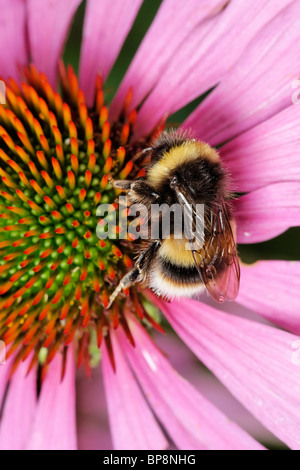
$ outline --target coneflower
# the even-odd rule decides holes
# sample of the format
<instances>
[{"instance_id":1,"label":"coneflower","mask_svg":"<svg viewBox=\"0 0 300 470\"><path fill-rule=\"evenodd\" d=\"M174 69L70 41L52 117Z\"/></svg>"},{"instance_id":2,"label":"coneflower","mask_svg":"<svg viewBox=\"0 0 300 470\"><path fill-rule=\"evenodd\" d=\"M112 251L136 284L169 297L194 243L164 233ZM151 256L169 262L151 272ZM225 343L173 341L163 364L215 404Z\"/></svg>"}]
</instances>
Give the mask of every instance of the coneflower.
<instances>
[{"instance_id":1,"label":"coneflower","mask_svg":"<svg viewBox=\"0 0 300 470\"><path fill-rule=\"evenodd\" d=\"M0 296L0 338L6 345L7 362L0 366L1 449L77 449L75 367L83 365L89 377L100 358L113 444L116 449L165 449L171 444L180 449L262 449L262 445L229 419L176 372L150 336L153 327L162 332L162 313L185 343L245 407L274 434L291 448L300 448L298 433L300 423L299 314L298 300L299 262L261 261L252 266L241 265L241 288L235 311L240 314L243 306L281 328L264 324L256 317L245 319L195 300L166 303L146 290L135 288L120 295L111 308L107 309L110 292L134 263L133 242L118 239L119 227L115 226L116 238L98 239L96 229L100 222L96 207L109 202L112 212L124 210L115 203L118 195L108 177L133 179L144 174L144 162L135 158L162 127L168 116L205 93L212 90L181 126L192 129L196 137L218 147L223 162L231 174L235 191L242 195L234 202L238 243L254 243L272 238L300 222L299 109L291 102L291 83L300 73L300 56L295 45L299 39L299 1L254 0L249 7L244 1L164 0L110 106L103 86L143 1L139 0L87 1L78 80L72 68L63 64L60 58L69 25L80 0L1 1L1 75L6 85L6 104L0 105Z\"/></svg>"}]
</instances>

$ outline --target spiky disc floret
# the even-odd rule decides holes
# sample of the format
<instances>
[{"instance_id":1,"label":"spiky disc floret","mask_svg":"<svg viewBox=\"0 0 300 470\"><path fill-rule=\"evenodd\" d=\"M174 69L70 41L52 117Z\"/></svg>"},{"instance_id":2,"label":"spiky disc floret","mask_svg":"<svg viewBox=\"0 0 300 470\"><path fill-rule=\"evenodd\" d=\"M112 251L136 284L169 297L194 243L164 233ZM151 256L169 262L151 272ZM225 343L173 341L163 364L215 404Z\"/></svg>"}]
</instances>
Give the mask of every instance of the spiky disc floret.
<instances>
[{"instance_id":1,"label":"spiky disc floret","mask_svg":"<svg viewBox=\"0 0 300 470\"><path fill-rule=\"evenodd\" d=\"M62 97L52 89L46 77L31 66L24 71L26 79L19 87L13 80L8 81L6 91L7 105L0 105L0 133L2 142L0 150L0 175L2 180L0 192L0 309L0 337L11 346L9 352L17 351L16 364L33 352L32 366L36 361L42 347L48 348L46 364L50 362L58 349L69 344L77 333L76 338L79 342L79 363L88 352L91 326L97 331L99 345L110 321L116 327L120 321L127 331L126 320L117 302L110 313L105 311L111 284L131 266L130 251L113 240L98 240L96 233L97 220L96 209L100 202L114 202L116 194L108 179L110 172L117 178L135 177L140 170L132 163L131 158L140 148L128 144L135 118L135 111L129 114L124 112L120 120L110 126L100 78L96 81L94 106L89 110L72 68L61 68ZM144 315L136 294L132 292L131 301L138 313Z\"/></svg>"}]
</instances>

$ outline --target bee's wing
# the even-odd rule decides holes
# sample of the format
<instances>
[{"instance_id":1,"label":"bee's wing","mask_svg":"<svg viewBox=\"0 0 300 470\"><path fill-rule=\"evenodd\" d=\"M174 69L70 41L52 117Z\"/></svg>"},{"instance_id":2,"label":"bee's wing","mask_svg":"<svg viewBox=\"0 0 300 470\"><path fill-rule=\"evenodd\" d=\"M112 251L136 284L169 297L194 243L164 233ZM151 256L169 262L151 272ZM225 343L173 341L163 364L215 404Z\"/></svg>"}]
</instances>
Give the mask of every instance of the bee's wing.
<instances>
[{"instance_id":1,"label":"bee's wing","mask_svg":"<svg viewBox=\"0 0 300 470\"><path fill-rule=\"evenodd\" d=\"M195 211L195 204L191 204L179 183L175 182L174 188L178 201L181 206L185 217L188 222L185 226L185 234L190 243L195 265L202 280L212 298L221 304L224 300L235 300L239 291L240 270L236 246L229 219L225 202L221 201L213 206L208 213L204 213L204 218ZM199 222L198 227L204 227L206 232L204 236L198 228L195 222ZM190 229L192 226L194 234Z\"/></svg>"},{"instance_id":2,"label":"bee's wing","mask_svg":"<svg viewBox=\"0 0 300 470\"><path fill-rule=\"evenodd\" d=\"M212 210L210 216L210 220L207 227L208 231L203 249L198 251L192 248L195 264L204 284L212 298L221 304L224 300L232 301L236 299L239 290L240 270L236 246L230 223L228 217L226 208L223 202L217 210Z\"/></svg>"}]
</instances>

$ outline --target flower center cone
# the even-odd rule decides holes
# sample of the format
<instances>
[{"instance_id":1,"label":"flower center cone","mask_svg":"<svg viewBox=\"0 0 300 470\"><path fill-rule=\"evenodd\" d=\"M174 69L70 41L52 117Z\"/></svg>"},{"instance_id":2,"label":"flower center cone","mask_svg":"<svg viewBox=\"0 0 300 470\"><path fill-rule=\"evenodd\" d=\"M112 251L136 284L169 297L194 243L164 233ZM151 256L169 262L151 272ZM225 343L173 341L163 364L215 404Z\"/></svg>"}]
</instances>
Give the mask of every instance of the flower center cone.
<instances>
[{"instance_id":1,"label":"flower center cone","mask_svg":"<svg viewBox=\"0 0 300 470\"><path fill-rule=\"evenodd\" d=\"M152 137L133 143L131 141L137 111L127 112L132 94L128 93L119 120L110 124L100 76L96 80L94 104L90 109L86 106L84 94L79 88L77 78L71 67L60 66L61 95L54 91L47 79L32 66L24 69L25 80L19 85L12 79L6 85L6 105L0 105L0 133L2 141L0 152L0 175L1 179L0 198L0 336L8 347L8 355L15 354L12 374L20 361L32 356L30 368L40 360L41 352L46 352L43 367L44 372L57 351L66 351L69 343L76 341L78 364L84 363L89 374L92 341L95 340L99 348L104 336L114 364L108 331L111 324L115 329L120 323L133 344L133 340L126 321L126 309L155 324L142 305L142 295L134 288L119 297L111 309L107 310L109 296L120 279L132 265L132 240L118 240L119 226L115 227L115 239L99 239L95 231L98 223L97 208L102 203L112 203L112 211L127 210L118 207L116 200L118 194L109 181L109 174L116 179L135 178L144 174L143 163L137 164L133 157L148 145Z\"/></svg>"}]
</instances>

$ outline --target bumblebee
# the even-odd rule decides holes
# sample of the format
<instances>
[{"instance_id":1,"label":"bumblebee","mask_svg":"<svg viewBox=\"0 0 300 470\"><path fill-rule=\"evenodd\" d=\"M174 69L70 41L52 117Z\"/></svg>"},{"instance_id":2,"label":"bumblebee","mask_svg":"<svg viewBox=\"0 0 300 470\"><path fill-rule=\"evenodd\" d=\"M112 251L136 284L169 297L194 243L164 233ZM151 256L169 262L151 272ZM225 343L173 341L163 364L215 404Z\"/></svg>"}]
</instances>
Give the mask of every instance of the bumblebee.
<instances>
[{"instance_id":1,"label":"bumblebee","mask_svg":"<svg viewBox=\"0 0 300 470\"><path fill-rule=\"evenodd\" d=\"M234 223L230 201L232 197L228 187L228 175L223 167L218 152L206 143L191 138L185 132L171 131L162 133L145 152L149 153L150 163L145 177L131 181L127 180L113 181L114 187L127 192L130 203L142 203L149 212L150 224L159 225L159 236L154 238L150 235L145 244L141 246L134 268L124 276L110 298L109 307L121 290L138 283L144 283L158 295L168 299L178 298L183 296L194 297L206 289L215 302L221 303L225 300L235 301L239 288L240 270L234 234ZM161 228L164 217L163 211L158 218L151 217L151 208L154 204L164 204L164 207L170 207L175 204L180 207L186 223L177 225L174 216L168 234ZM196 209L199 204L204 208L200 217ZM194 228L203 226L203 231ZM186 226L191 228L186 231Z\"/></svg>"}]
</instances>

